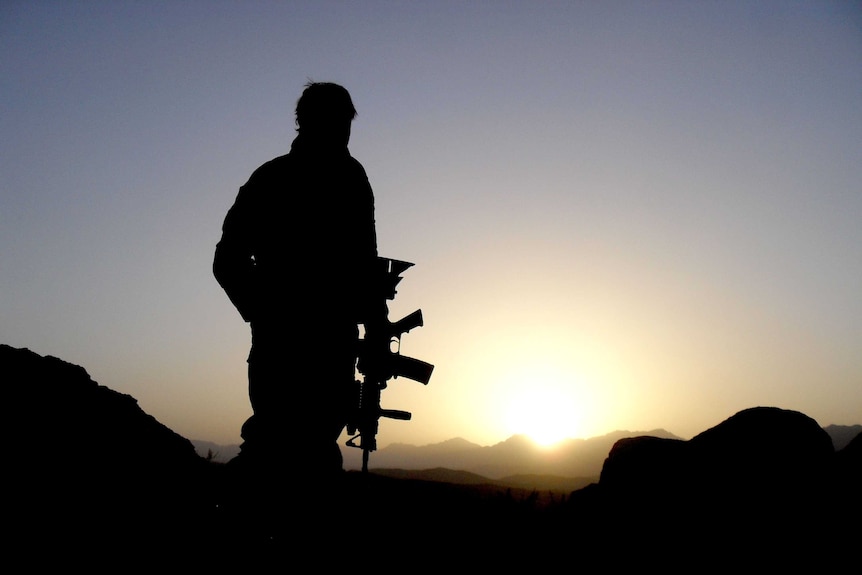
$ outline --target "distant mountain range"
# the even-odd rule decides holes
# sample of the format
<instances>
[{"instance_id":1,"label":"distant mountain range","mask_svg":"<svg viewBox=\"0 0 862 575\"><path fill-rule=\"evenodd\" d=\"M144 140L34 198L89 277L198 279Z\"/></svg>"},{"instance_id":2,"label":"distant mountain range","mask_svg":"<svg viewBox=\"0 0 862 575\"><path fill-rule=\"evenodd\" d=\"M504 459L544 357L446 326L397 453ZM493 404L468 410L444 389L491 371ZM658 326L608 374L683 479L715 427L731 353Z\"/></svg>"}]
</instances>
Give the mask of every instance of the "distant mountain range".
<instances>
[{"instance_id":1,"label":"distant mountain range","mask_svg":"<svg viewBox=\"0 0 862 575\"><path fill-rule=\"evenodd\" d=\"M649 436L667 439L681 439L663 428L646 431L629 431L621 430L587 439L569 439L552 448L542 448L523 435L515 435L502 442L489 446L482 446L460 438L454 438L443 442L421 446L399 443L394 443L371 454L369 464L371 470L397 469L408 470L430 470L445 469L473 474L490 479L511 481L514 476L544 476L573 479L596 479L600 474L605 460L614 444L622 438ZM213 461L227 461L238 453L239 445L220 445L209 442L192 440L197 452L204 458L211 454ZM824 428L831 438L836 451L841 449L862 431L862 425L843 426L830 425ZM361 469L361 450L342 446L344 465L347 470Z\"/></svg>"},{"instance_id":2,"label":"distant mountain range","mask_svg":"<svg viewBox=\"0 0 862 575\"><path fill-rule=\"evenodd\" d=\"M421 447L399 443L392 444L371 454L369 465L371 469L382 468L426 469L439 467L470 472L492 479L497 479L517 475L544 475L566 477L599 477L603 463L614 443L621 438L643 435L679 439L662 428L643 432L619 431L588 439L569 439L550 449L541 447L523 435L515 435L502 442L489 446L481 446L459 438ZM345 452L345 467L351 469L360 467L361 451L357 449L355 453Z\"/></svg>"}]
</instances>

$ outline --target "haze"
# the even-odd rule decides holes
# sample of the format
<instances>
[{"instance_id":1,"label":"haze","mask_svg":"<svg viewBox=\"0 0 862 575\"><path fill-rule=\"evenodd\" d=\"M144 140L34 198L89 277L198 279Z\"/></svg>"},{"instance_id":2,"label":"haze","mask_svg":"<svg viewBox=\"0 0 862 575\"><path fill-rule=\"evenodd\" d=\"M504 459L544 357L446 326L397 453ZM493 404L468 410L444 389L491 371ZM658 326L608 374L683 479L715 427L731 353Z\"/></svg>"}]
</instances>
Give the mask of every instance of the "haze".
<instances>
[{"instance_id":1,"label":"haze","mask_svg":"<svg viewBox=\"0 0 862 575\"><path fill-rule=\"evenodd\" d=\"M396 379L383 394L384 407L413 411L412 422L383 422L379 442L431 443L458 436L485 445L525 432L543 441L661 427L687 438L747 407L769 405L802 411L823 425L860 423L862 410L862 11L856 2L361 2L5 2L0 7L0 190L0 341L84 366L97 382L135 397L146 412L185 437L234 444L250 410L245 387L249 331L211 275L211 262L224 214L255 167L287 151L294 134L293 108L307 80L335 81L349 88L359 112L349 149L366 167L375 191L380 255L413 262L390 309L393 320L421 307L426 325L405 336L401 352L437 365L429 386Z\"/></svg>"}]
</instances>

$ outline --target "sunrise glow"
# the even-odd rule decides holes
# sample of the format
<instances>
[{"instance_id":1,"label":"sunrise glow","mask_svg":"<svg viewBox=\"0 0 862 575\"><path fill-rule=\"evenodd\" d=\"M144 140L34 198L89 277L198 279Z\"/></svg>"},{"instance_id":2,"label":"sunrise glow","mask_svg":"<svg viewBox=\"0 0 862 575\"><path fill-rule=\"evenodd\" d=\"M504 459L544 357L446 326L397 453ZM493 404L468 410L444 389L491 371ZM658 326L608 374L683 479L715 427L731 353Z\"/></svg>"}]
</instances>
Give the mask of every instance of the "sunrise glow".
<instances>
[{"instance_id":1,"label":"sunrise glow","mask_svg":"<svg viewBox=\"0 0 862 575\"><path fill-rule=\"evenodd\" d=\"M543 381L537 378L531 381L524 380L522 384L511 390L507 402L505 417L505 423L512 434L522 434L527 436L539 445L547 447L554 445L565 439L579 436L580 432L581 418L579 412L579 405L570 387L553 380Z\"/></svg>"},{"instance_id":2,"label":"sunrise glow","mask_svg":"<svg viewBox=\"0 0 862 575\"><path fill-rule=\"evenodd\" d=\"M251 331L212 275L212 260L226 213L254 169L289 150L295 134L294 106L307 80L333 81L347 88L359 113L351 128L349 151L364 167L374 191L378 254L412 263L389 306L392 321L421 308L425 324L403 336L401 353L435 365L428 386L400 377L383 392L382 406L412 412L411 421L381 420L380 447L399 442L424 446L459 437L488 447L521 433L540 443L659 428L690 438L742 409L763 404L801 411L823 424L857 424L862 410L862 257L861 13L858 2L360 2L140 3L116 2L5 2L0 5L1 124L0 342L81 365L100 384L135 398L143 410L183 437L234 446L251 411L247 378ZM296 303L317 311L332 303L321 298ZM290 212L288 221L305 224L307 214Z\"/></svg>"}]
</instances>

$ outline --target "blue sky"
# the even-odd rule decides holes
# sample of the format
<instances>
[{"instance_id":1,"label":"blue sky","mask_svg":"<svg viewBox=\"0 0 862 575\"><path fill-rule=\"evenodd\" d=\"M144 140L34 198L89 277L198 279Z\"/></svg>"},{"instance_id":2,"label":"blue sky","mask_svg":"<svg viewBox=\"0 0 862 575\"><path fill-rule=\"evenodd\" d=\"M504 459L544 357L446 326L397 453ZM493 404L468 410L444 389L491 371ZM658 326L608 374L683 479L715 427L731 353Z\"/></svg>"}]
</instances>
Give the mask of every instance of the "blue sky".
<instances>
[{"instance_id":1,"label":"blue sky","mask_svg":"<svg viewBox=\"0 0 862 575\"><path fill-rule=\"evenodd\" d=\"M244 381L249 332L218 286L209 269L224 214L250 173L263 162L286 152L294 134L293 107L308 79L340 82L351 91L358 111L350 149L365 166L376 194L380 253L413 262L391 307L393 318L422 307L427 325L405 336L403 352L437 365L430 386L398 381L384 393L383 406L413 411L413 422L385 422L379 439L423 444L458 436L487 445L519 432L576 437L660 427L689 437L749 406L772 405L803 411L824 425L862 422L862 83L862 6L857 2L27 2L7 1L0 10L0 342L82 364L99 383L136 397L147 412L186 437L232 443L250 412Z\"/></svg>"}]
</instances>

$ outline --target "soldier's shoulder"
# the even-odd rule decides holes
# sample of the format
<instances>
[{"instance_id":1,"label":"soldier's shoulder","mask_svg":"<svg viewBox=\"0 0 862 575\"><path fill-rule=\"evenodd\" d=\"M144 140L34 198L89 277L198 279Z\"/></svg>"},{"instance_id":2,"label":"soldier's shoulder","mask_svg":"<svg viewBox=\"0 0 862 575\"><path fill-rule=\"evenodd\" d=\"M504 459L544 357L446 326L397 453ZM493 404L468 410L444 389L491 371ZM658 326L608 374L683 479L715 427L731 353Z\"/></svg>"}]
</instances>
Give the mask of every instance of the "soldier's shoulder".
<instances>
[{"instance_id":1,"label":"soldier's shoulder","mask_svg":"<svg viewBox=\"0 0 862 575\"><path fill-rule=\"evenodd\" d=\"M279 173L288 168L292 162L290 154L287 154L280 156L266 162L257 168L252 174L251 178L267 176L275 173Z\"/></svg>"},{"instance_id":2,"label":"soldier's shoulder","mask_svg":"<svg viewBox=\"0 0 862 575\"><path fill-rule=\"evenodd\" d=\"M244 190L246 195L250 194L254 190L265 188L272 183L284 178L291 169L290 165L291 161L288 155L283 155L266 162L253 171L247 182L242 187L242 191Z\"/></svg>"}]
</instances>

